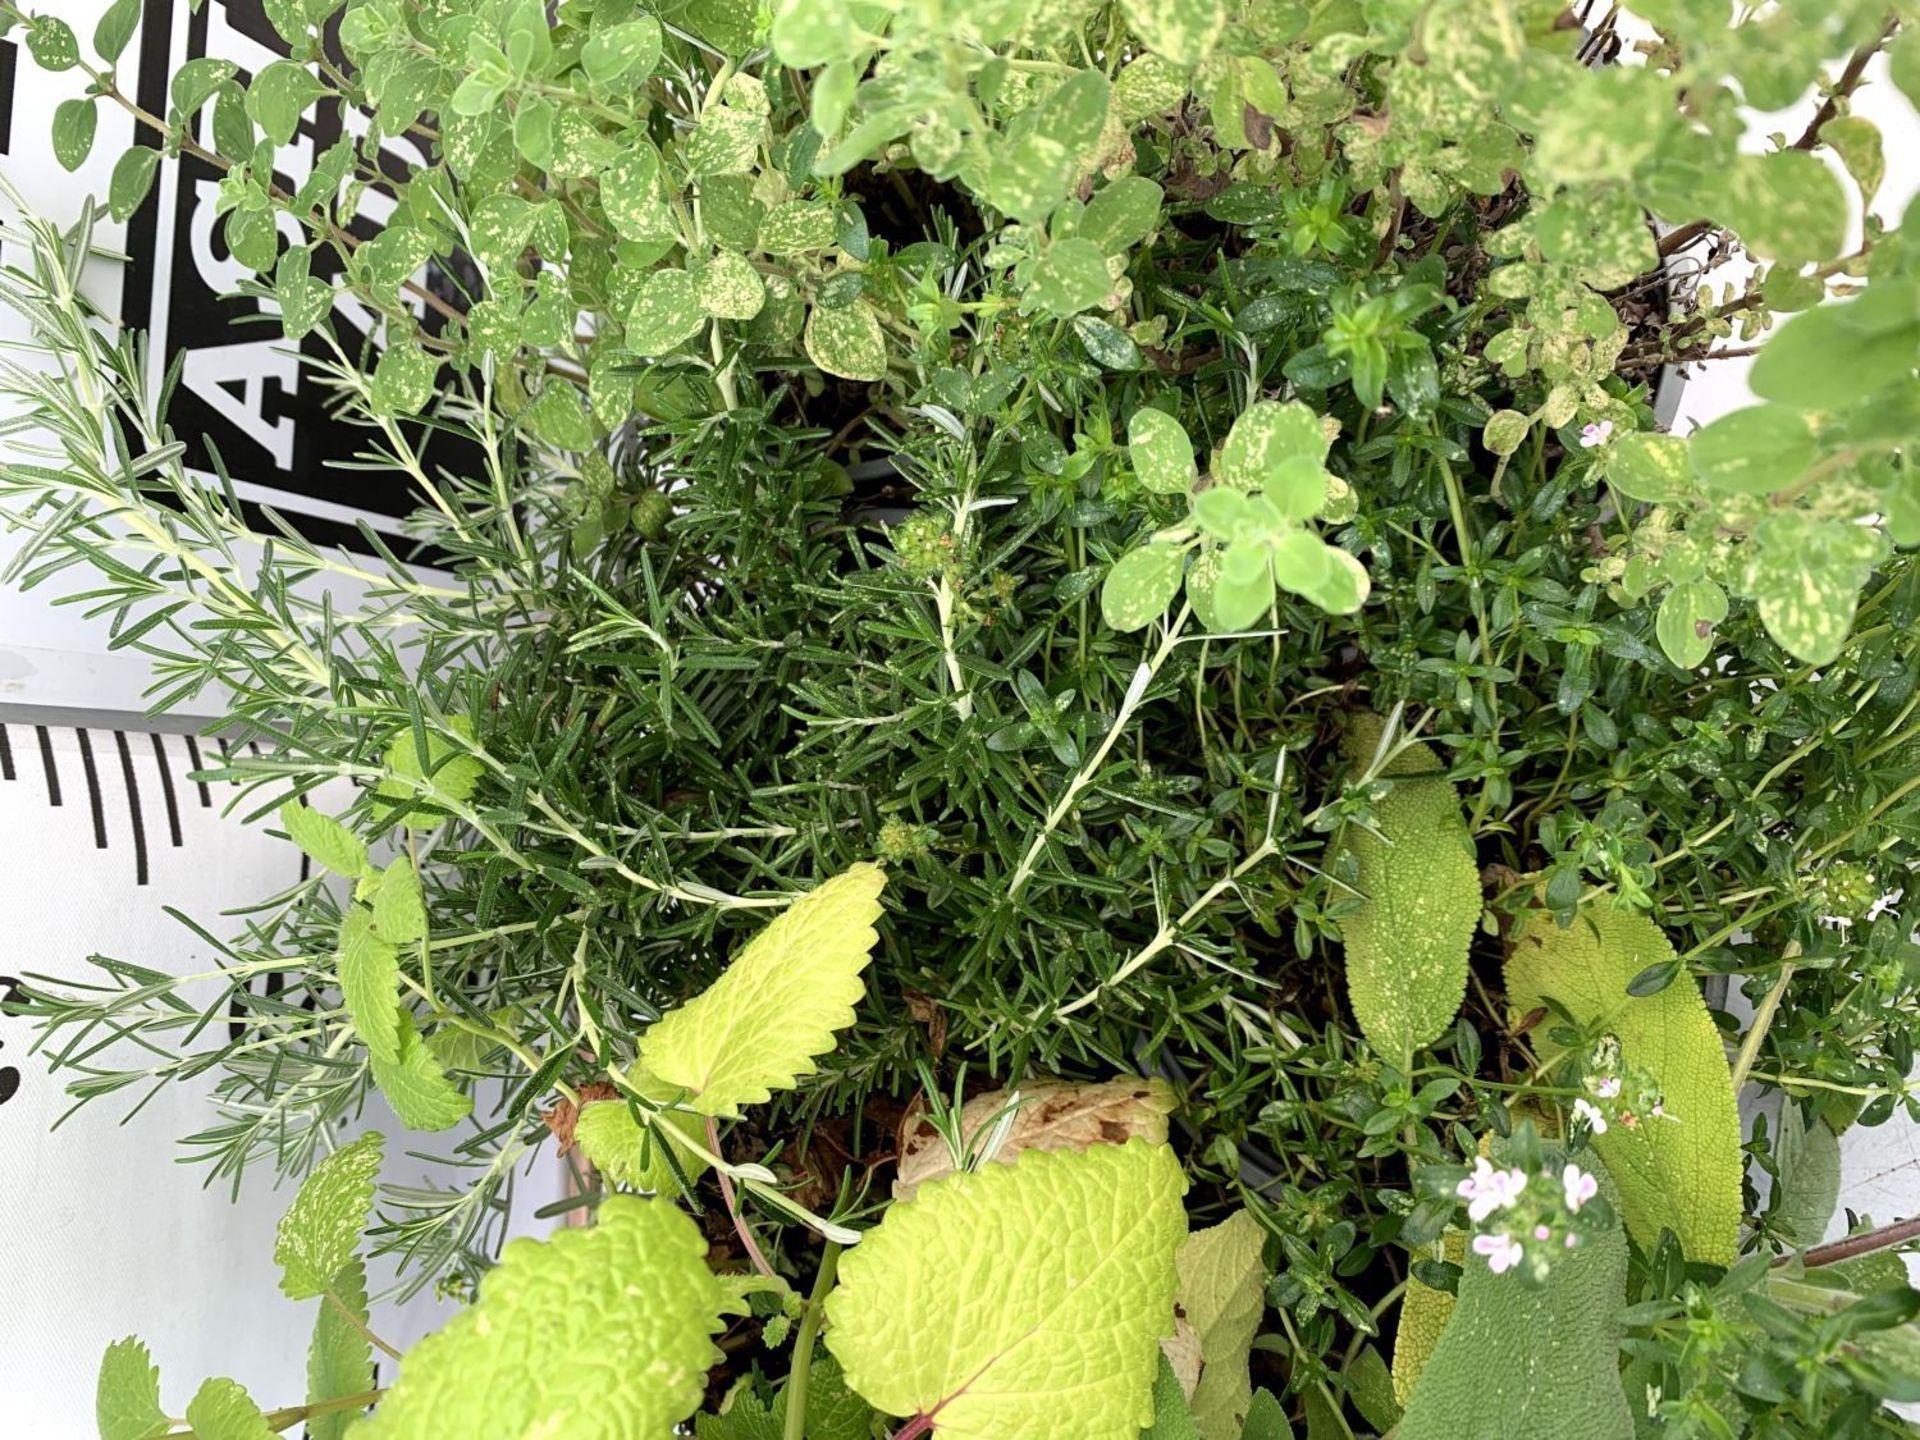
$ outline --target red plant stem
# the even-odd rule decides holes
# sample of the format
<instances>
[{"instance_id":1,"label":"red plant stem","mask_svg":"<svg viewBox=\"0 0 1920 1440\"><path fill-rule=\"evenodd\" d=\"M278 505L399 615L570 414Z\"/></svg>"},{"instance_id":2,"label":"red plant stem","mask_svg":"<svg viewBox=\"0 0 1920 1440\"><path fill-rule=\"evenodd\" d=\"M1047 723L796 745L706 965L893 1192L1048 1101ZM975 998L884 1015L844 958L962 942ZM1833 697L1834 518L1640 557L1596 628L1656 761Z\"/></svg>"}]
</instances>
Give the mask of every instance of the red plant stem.
<instances>
[{"instance_id":1,"label":"red plant stem","mask_svg":"<svg viewBox=\"0 0 1920 1440\"><path fill-rule=\"evenodd\" d=\"M931 1432L933 1422L932 1415L917 1415L894 1434L893 1440L913 1440Z\"/></svg>"},{"instance_id":2,"label":"red plant stem","mask_svg":"<svg viewBox=\"0 0 1920 1440\"><path fill-rule=\"evenodd\" d=\"M1891 1247L1920 1237L1920 1216L1807 1249L1802 1257L1808 1267L1825 1266ZM1792 1256L1786 1256L1775 1264L1786 1263Z\"/></svg>"},{"instance_id":3,"label":"red plant stem","mask_svg":"<svg viewBox=\"0 0 1920 1440\"><path fill-rule=\"evenodd\" d=\"M775 1273L751 1232L738 1205L734 1185L723 1166L716 1166L716 1172L724 1202L736 1231L755 1269L767 1279L776 1279ZM715 1119L709 1115L705 1123L708 1148L715 1156L723 1159Z\"/></svg>"}]
</instances>

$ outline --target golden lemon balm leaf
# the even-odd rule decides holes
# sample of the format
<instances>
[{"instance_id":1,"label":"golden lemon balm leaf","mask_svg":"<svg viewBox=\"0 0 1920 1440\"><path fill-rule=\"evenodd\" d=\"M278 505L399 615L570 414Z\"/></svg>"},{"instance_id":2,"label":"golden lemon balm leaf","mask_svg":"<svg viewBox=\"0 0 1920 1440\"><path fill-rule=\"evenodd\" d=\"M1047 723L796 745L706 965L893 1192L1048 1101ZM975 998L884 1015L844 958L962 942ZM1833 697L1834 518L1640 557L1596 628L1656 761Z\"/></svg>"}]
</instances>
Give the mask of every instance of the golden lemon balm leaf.
<instances>
[{"instance_id":1,"label":"golden lemon balm leaf","mask_svg":"<svg viewBox=\"0 0 1920 1440\"><path fill-rule=\"evenodd\" d=\"M1742 1206L1742 1160L1740 1124L1725 1049L1695 981L1683 968L1665 988L1652 995L1629 996L1626 986L1647 967L1677 958L1668 939L1648 918L1601 902L1581 907L1570 927L1562 930L1546 912L1529 912L1515 929L1505 970L1509 1005L1521 1014L1555 998L1582 1028L1600 1028L1618 1039L1623 1065L1647 1074L1662 1094L1667 1119L1644 1118L1633 1128L1615 1122L1592 1143L1618 1185L1628 1231L1650 1251L1663 1227L1674 1229L1689 1259L1728 1265L1735 1256ZM1564 1053L1543 1034L1537 1040L1539 1060L1550 1064Z\"/></svg>"},{"instance_id":2,"label":"golden lemon balm leaf","mask_svg":"<svg viewBox=\"0 0 1920 1440\"><path fill-rule=\"evenodd\" d=\"M664 1110L653 1125L646 1126L636 1119L626 1100L618 1096L581 1105L575 1120L574 1142L607 1180L647 1192L678 1195L680 1185L665 1150L671 1144L681 1174L691 1183L705 1171L708 1162L678 1143L682 1135L697 1144L704 1139L704 1126L698 1117L679 1110ZM639 1093L653 1099L669 1100L674 1087L664 1086L641 1070L629 1077Z\"/></svg>"},{"instance_id":3,"label":"golden lemon balm leaf","mask_svg":"<svg viewBox=\"0 0 1920 1440\"><path fill-rule=\"evenodd\" d=\"M894 1416L931 1415L943 1440L1135 1440L1154 1420L1153 1387L1160 1360L1157 1341L1172 1328L1175 1283L1174 1252L1185 1231L1183 1171L1169 1147L1139 1140L1078 1150L1028 1151L1017 1161L926 1183L912 1202L896 1203L841 1263L839 1285L826 1303L828 1344L852 1388L877 1409Z\"/></svg>"},{"instance_id":4,"label":"golden lemon balm leaf","mask_svg":"<svg viewBox=\"0 0 1920 1440\"><path fill-rule=\"evenodd\" d=\"M765 1102L775 1089L791 1089L798 1077L815 1072L814 1058L834 1049L836 1032L854 1023L854 1005L865 995L861 974L872 956L885 874L878 866L862 862L800 897L747 943L725 972L705 992L665 1015L646 1031L642 1044L646 1070L658 1080L688 1092L688 1105L705 1116L736 1117L743 1105Z\"/></svg>"},{"instance_id":5,"label":"golden lemon balm leaf","mask_svg":"<svg viewBox=\"0 0 1920 1440\"><path fill-rule=\"evenodd\" d=\"M1009 1163L1028 1150L1083 1149L1094 1143L1124 1143L1135 1136L1161 1144L1168 1136L1167 1118L1175 1106L1171 1086L1157 1076L1089 1083L1043 1080L981 1094L965 1102L961 1114L961 1129L969 1142L1001 1116L1016 1093L1022 1102L994 1159ZM924 1116L911 1127L902 1144L893 1190L895 1200L911 1199L920 1185L953 1172L953 1157L945 1139Z\"/></svg>"},{"instance_id":6,"label":"golden lemon balm leaf","mask_svg":"<svg viewBox=\"0 0 1920 1440\"><path fill-rule=\"evenodd\" d=\"M449 1440L453 1437L512 1437L516 1440L630 1440L667 1435L701 1403L707 1370L722 1357L710 1338L720 1328L724 1291L705 1263L706 1242L695 1222L666 1200L613 1195L603 1200L592 1227L558 1231L551 1240L513 1239L482 1283L478 1300L407 1353L397 1382L370 1419L353 1428L357 1440Z\"/></svg>"}]
</instances>

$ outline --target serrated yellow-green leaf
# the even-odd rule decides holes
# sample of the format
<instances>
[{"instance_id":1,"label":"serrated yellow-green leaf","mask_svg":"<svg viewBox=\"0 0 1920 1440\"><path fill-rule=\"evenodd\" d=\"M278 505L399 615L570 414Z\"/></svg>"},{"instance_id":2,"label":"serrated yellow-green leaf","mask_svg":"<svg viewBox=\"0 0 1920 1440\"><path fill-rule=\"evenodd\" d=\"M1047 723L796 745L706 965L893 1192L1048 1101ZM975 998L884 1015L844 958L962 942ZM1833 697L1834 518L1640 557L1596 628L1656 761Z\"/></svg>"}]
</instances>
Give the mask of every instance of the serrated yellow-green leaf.
<instances>
[{"instance_id":1,"label":"serrated yellow-green leaf","mask_svg":"<svg viewBox=\"0 0 1920 1440\"><path fill-rule=\"evenodd\" d=\"M667 1201L613 1195L602 1202L592 1227L562 1230L547 1242L516 1238L483 1281L477 1303L413 1347L402 1363L399 1380L369 1420L354 1428L354 1440L448 1440L452 1437L510 1437L514 1440L645 1440L666 1436L701 1403L707 1369L721 1358L710 1337L719 1329L724 1292L705 1262L706 1242L693 1221Z\"/></svg>"},{"instance_id":2,"label":"serrated yellow-green leaf","mask_svg":"<svg viewBox=\"0 0 1920 1440\"><path fill-rule=\"evenodd\" d=\"M356 1259L334 1277L332 1293L360 1324L356 1325L330 1299L319 1306L308 1354L308 1405L367 1393L375 1386L371 1347L364 1326L368 1319L364 1266ZM361 1412L344 1408L309 1416L305 1422L305 1440L342 1440L349 1426Z\"/></svg>"},{"instance_id":3,"label":"serrated yellow-green leaf","mask_svg":"<svg viewBox=\"0 0 1920 1440\"><path fill-rule=\"evenodd\" d=\"M676 1132L700 1143L705 1132L701 1120L682 1111L663 1111L654 1127L643 1126L634 1116L625 1100L617 1098L584 1104L576 1118L574 1138L582 1153L608 1180L640 1190L672 1196L679 1193L679 1182L663 1148L672 1143L681 1174L691 1183L707 1169L707 1162L692 1151L673 1143ZM633 1080L636 1089L650 1098L668 1099L675 1089L640 1073Z\"/></svg>"},{"instance_id":4,"label":"serrated yellow-green leaf","mask_svg":"<svg viewBox=\"0 0 1920 1440\"><path fill-rule=\"evenodd\" d=\"M370 1131L321 1161L307 1177L278 1225L274 1257L282 1270L281 1289L295 1300L323 1295L338 1274L354 1257L371 1204L383 1157L383 1136Z\"/></svg>"},{"instance_id":5,"label":"serrated yellow-green leaf","mask_svg":"<svg viewBox=\"0 0 1920 1440\"><path fill-rule=\"evenodd\" d=\"M1379 837L1351 825L1342 846L1356 861L1360 908L1341 919L1349 995L1356 1019L1371 1045L1384 1056L1401 1064L1444 1032L1458 1013L1468 977L1469 949L1482 909L1481 886L1469 832L1454 786L1443 778L1441 761L1426 744L1416 744L1401 751L1382 773L1393 788L1372 806ZM1355 718L1342 748L1357 770L1368 765L1384 731L1379 717L1364 715Z\"/></svg>"},{"instance_id":6,"label":"serrated yellow-green leaf","mask_svg":"<svg viewBox=\"0 0 1920 1440\"><path fill-rule=\"evenodd\" d=\"M833 1049L836 1032L854 1023L853 1007L865 993L861 975L874 947L885 873L865 862L835 876L796 901L749 941L711 988L661 1018L645 1034L642 1045L646 1070L661 1082L688 1091L688 1105L701 1114L730 1118L815 1070L814 1058Z\"/></svg>"},{"instance_id":7,"label":"serrated yellow-green leaf","mask_svg":"<svg viewBox=\"0 0 1920 1440\"><path fill-rule=\"evenodd\" d=\"M1429 1286L1410 1275L1398 1310L1391 1369L1395 1399L1405 1409L1419 1377L1455 1308L1455 1294ZM1442 1258L1458 1266L1464 1262L1466 1237L1462 1231L1450 1229L1430 1250L1429 1258Z\"/></svg>"},{"instance_id":8,"label":"serrated yellow-green leaf","mask_svg":"<svg viewBox=\"0 0 1920 1440\"><path fill-rule=\"evenodd\" d=\"M205 1381L188 1404L184 1417L197 1440L274 1440L274 1434L260 1409L240 1384L228 1378L213 1378Z\"/></svg>"},{"instance_id":9,"label":"serrated yellow-green leaf","mask_svg":"<svg viewBox=\"0 0 1920 1440\"><path fill-rule=\"evenodd\" d=\"M371 907L373 931L383 942L396 947L416 944L427 935L427 921L419 879L411 860L404 855L395 859L381 874L378 887L373 894Z\"/></svg>"},{"instance_id":10,"label":"serrated yellow-green leaf","mask_svg":"<svg viewBox=\"0 0 1920 1440\"><path fill-rule=\"evenodd\" d=\"M1176 1251L1177 1305L1198 1337L1203 1368L1188 1405L1201 1440L1240 1440L1252 1399L1248 1357L1265 1307L1266 1271L1261 1258L1266 1233L1250 1213L1241 1209L1216 1226L1191 1233Z\"/></svg>"},{"instance_id":11,"label":"serrated yellow-green leaf","mask_svg":"<svg viewBox=\"0 0 1920 1440\"><path fill-rule=\"evenodd\" d=\"M158 1371L145 1344L133 1336L109 1344L103 1355L96 1385L96 1419L100 1440L147 1440L169 1428L168 1418L160 1407Z\"/></svg>"},{"instance_id":12,"label":"serrated yellow-green leaf","mask_svg":"<svg viewBox=\"0 0 1920 1440\"><path fill-rule=\"evenodd\" d=\"M1467 1254L1456 1304L1410 1396L1395 1440L1633 1440L1634 1424L1620 1377L1617 1316L1624 1304L1628 1254L1624 1235L1618 1224L1555 1258L1548 1284L1531 1288L1517 1273L1493 1274L1483 1256ZM1603 1169L1587 1154L1579 1162L1594 1172L1604 1195L1612 1202L1615 1192ZM1557 1174L1566 1157L1550 1150L1552 1172Z\"/></svg>"},{"instance_id":13,"label":"serrated yellow-green leaf","mask_svg":"<svg viewBox=\"0 0 1920 1440\"><path fill-rule=\"evenodd\" d=\"M393 947L375 933L372 913L360 905L352 905L342 919L337 968L345 1006L363 1043L376 1062L395 1063L399 1060L403 1019L398 1005L398 963Z\"/></svg>"},{"instance_id":14,"label":"serrated yellow-green leaf","mask_svg":"<svg viewBox=\"0 0 1920 1440\"><path fill-rule=\"evenodd\" d=\"M424 761L419 754L414 730L409 724L394 735L383 757L386 768L402 779L384 779L375 786L375 794L396 810L401 803L413 802L404 822L409 829L420 831L433 830L448 814L406 780L428 780L434 794L456 804L464 804L471 796L486 768L483 762L434 729L428 731L428 756ZM464 716L449 717L446 728L466 740L473 740L473 724Z\"/></svg>"},{"instance_id":15,"label":"serrated yellow-green leaf","mask_svg":"<svg viewBox=\"0 0 1920 1440\"><path fill-rule=\"evenodd\" d=\"M338 821L291 799L279 810L279 819L293 841L302 851L329 870L349 878L359 878L368 868L366 846L362 840Z\"/></svg>"},{"instance_id":16,"label":"serrated yellow-green leaf","mask_svg":"<svg viewBox=\"0 0 1920 1440\"><path fill-rule=\"evenodd\" d=\"M472 1099L448 1078L446 1071L418 1033L410 1014L397 1009L399 1015L398 1052L390 1062L374 1054L371 1067L375 1082L398 1117L412 1129L432 1131L447 1129L472 1112Z\"/></svg>"},{"instance_id":17,"label":"serrated yellow-green leaf","mask_svg":"<svg viewBox=\"0 0 1920 1440\"><path fill-rule=\"evenodd\" d=\"M1677 958L1666 936L1646 917L1597 903L1583 907L1565 930L1544 912L1529 912L1515 929L1505 971L1509 1004L1518 1014L1530 1011L1552 996L1583 1027L1598 1027L1618 1038L1624 1065L1649 1074L1671 1119L1643 1118L1633 1129L1615 1122L1592 1145L1615 1178L1627 1227L1637 1242L1651 1251L1663 1226L1675 1230L1689 1259L1719 1264L1732 1263L1741 1216L1741 1131L1725 1049L1696 983L1684 969L1656 994L1632 998L1625 992L1629 982L1648 967ZM1564 1053L1543 1034L1536 1035L1538 1058L1548 1064Z\"/></svg>"},{"instance_id":18,"label":"serrated yellow-green leaf","mask_svg":"<svg viewBox=\"0 0 1920 1440\"><path fill-rule=\"evenodd\" d=\"M1067 1409L1074 1440L1134 1440L1153 1419L1152 1389L1159 1360L1157 1341L1173 1327L1174 1253L1185 1230L1183 1170L1168 1147L1137 1140L1076 1151L1029 1151L1014 1163L956 1175L923 1186L912 1201L896 1203L841 1263L839 1286L827 1300L827 1342L853 1388L880 1411L896 1416L933 1415L940 1440L1058 1440Z\"/></svg>"}]
</instances>

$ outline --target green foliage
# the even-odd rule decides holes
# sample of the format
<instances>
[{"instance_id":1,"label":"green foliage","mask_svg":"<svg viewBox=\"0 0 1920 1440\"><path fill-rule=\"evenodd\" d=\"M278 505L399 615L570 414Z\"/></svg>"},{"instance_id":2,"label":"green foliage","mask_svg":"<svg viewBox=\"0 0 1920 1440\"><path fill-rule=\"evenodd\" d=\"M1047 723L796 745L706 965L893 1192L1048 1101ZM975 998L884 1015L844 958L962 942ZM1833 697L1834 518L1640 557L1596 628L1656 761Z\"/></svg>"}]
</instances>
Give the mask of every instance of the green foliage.
<instances>
[{"instance_id":1,"label":"green foliage","mask_svg":"<svg viewBox=\"0 0 1920 1440\"><path fill-rule=\"evenodd\" d=\"M1617 1352L1621 1328L1617 1317L1627 1277L1628 1249L1617 1220L1604 1234L1556 1259L1550 1285L1529 1289L1515 1274L1496 1275L1479 1254L1466 1255L1457 1301L1436 1346L1419 1373L1397 1433L1398 1440L1524 1440L1632 1440L1635 1425L1621 1384ZM1557 1173L1562 1154L1549 1152L1549 1168ZM1611 1185L1602 1179L1602 1194L1610 1198Z\"/></svg>"},{"instance_id":2,"label":"green foliage","mask_svg":"<svg viewBox=\"0 0 1920 1440\"><path fill-rule=\"evenodd\" d=\"M1343 845L1357 902L1340 920L1349 994L1357 1022L1377 1050L1403 1064L1446 1031L1459 1011L1467 980L1468 951L1482 911L1481 888L1471 840L1455 788L1441 777L1444 767L1429 747L1391 736L1376 716L1358 716L1342 746L1361 776L1386 784L1371 805L1371 824L1353 824Z\"/></svg>"},{"instance_id":3,"label":"green foliage","mask_svg":"<svg viewBox=\"0 0 1920 1440\"><path fill-rule=\"evenodd\" d=\"M1564 929L1544 911L1526 914L1512 935L1506 970L1509 1003L1518 1015L1551 1005L1573 1028L1547 1023L1535 1043L1542 1066L1551 1066L1568 1054L1583 1058L1588 1043L1612 1039L1626 1067L1650 1077L1666 1115L1623 1118L1592 1139L1614 1180L1629 1233L1644 1247L1652 1247L1663 1228L1675 1231L1689 1258L1727 1265L1734 1257L1740 1219L1741 1131L1722 1039L1691 976L1681 972L1656 993L1635 995L1627 987L1647 970L1674 960L1672 944L1650 920L1601 903L1584 907Z\"/></svg>"},{"instance_id":4,"label":"green foliage","mask_svg":"<svg viewBox=\"0 0 1920 1440\"><path fill-rule=\"evenodd\" d=\"M1166 1356L1162 1354L1159 1359L1152 1392L1153 1422L1142 1434L1144 1440L1201 1440L1201 1435L1180 1381ZM1237 1429L1233 1432L1237 1440L1241 1432Z\"/></svg>"},{"instance_id":5,"label":"green foliage","mask_svg":"<svg viewBox=\"0 0 1920 1440\"><path fill-rule=\"evenodd\" d=\"M827 1302L827 1342L853 1388L886 1415L937 1415L944 1429L1011 1439L1052 1433L1060 1394L1074 1394L1076 1432L1090 1440L1134 1440L1153 1420L1152 1393L1158 1338L1172 1327L1175 1248L1184 1230L1181 1169L1168 1147L1137 1141L1076 1151L1029 1151L1015 1163L931 1182L911 1201L893 1208L842 1264L840 1285ZM972 1260L987 1252L1020 1256L1021 1264L982 1271Z\"/></svg>"},{"instance_id":6,"label":"green foliage","mask_svg":"<svg viewBox=\"0 0 1920 1440\"><path fill-rule=\"evenodd\" d=\"M722 1288L705 1265L706 1244L693 1222L666 1201L615 1196L603 1201L592 1229L562 1231L545 1243L522 1239L509 1243L473 1305L410 1351L400 1378L370 1419L353 1430L368 1440L409 1440L457 1433L554 1434L601 1437L667 1433L699 1405L706 1371L719 1355L710 1337L719 1330Z\"/></svg>"},{"instance_id":7,"label":"green foliage","mask_svg":"<svg viewBox=\"0 0 1920 1440\"><path fill-rule=\"evenodd\" d=\"M231 1379L213 1378L204 1382L186 1406L185 1417L195 1436L202 1440L271 1440L273 1433L260 1409L241 1385Z\"/></svg>"},{"instance_id":8,"label":"green foliage","mask_svg":"<svg viewBox=\"0 0 1920 1440\"><path fill-rule=\"evenodd\" d=\"M367 850L363 841L340 822L296 802L286 802L279 811L279 819L289 836L302 851L336 874L357 880L368 872Z\"/></svg>"},{"instance_id":9,"label":"green foliage","mask_svg":"<svg viewBox=\"0 0 1920 1440\"><path fill-rule=\"evenodd\" d=\"M1772 1148L1777 1196L1769 1217L1772 1227L1799 1248L1820 1244L1837 1207L1841 1181L1841 1157L1838 1137L1821 1117L1805 1118L1797 1104L1784 1104Z\"/></svg>"},{"instance_id":10,"label":"green foliage","mask_svg":"<svg viewBox=\"0 0 1920 1440\"><path fill-rule=\"evenodd\" d=\"M200 1076L215 1111L190 1145L221 1183L313 1172L378 1088L409 1126L460 1128L451 1163L380 1191L363 1234L324 1253L393 1257L410 1287L494 1295L511 1183L571 1134L595 1236L649 1190L756 1268L723 1284L732 1327L699 1434L872 1431L863 1401L834 1404L817 1355L836 1246L884 1254L934 1199L1080 1159L1032 1157L1006 1099L1164 1071L1149 1248L1128 1254L1130 1347L1084 1408L1117 1435L1150 1415L1149 1294L1173 1293L1178 1169L1201 1215L1267 1236L1263 1296L1245 1243L1188 1419L1224 1435L1242 1407L1240 1335L1258 1328L1245 1437L1347 1437L1388 1422L1375 1333L1403 1279L1396 1368L1445 1300L1458 1195L1427 1183L1521 1115L1556 1116L1595 1058L1592 1017L1551 1012L1520 1034L1492 961L1503 936L1587 914L1650 916L1673 937L1590 1008L1658 1011L1723 976L1760 1009L1744 1065L1822 1126L1912 1114L1920 899L1891 891L1914 857L1920 507L1912 466L1920 217L1850 221L1904 139L1849 112L1862 75L1920 94L1913 27L1872 0L1736 8L1663 0L1569 24L1558 0L990 3L266 0L281 58L197 60L136 85L124 65L140 6L117 0L91 34L0 0L0 24L53 76L56 155L110 169L104 214L130 221L173 155L209 173L223 244L331 407L364 433L359 464L419 508L372 557L261 534L159 408L170 387L75 282L92 217L66 236L22 213L0 289L45 364L0 374L0 391L48 453L0 460L0 514L24 536L12 580L65 584L154 669L156 709L218 694L229 710L206 777L329 869L236 921L208 975L182 982L109 959L88 988L29 982L43 1051L85 1100ZM1675 1195L1712 1195L1713 1235L1665 1246L1641 1223L1629 1346L1672 1434L1873 1434L1877 1403L1920 1376L1901 1295L1681 1263L1784 1245L1789 1216L1739 1215L1739 1144L1715 1117L1660 1175ZM1684 437L1657 429L1656 377L1755 347L1756 405ZM366 1405L351 1257L316 1322L331 1409L269 1420L338 1434ZM921 1103L982 1167L885 1203ZM1074 1266L1112 1240L1093 1194L1081 1213L1033 1206L1031 1254ZM915 1408L953 1377L895 1366L871 1316L861 1385ZM518 1339L510 1317L452 1332L475 1404ZM1825 92L1817 124L1744 152L1742 114ZM1337 742L1368 711L1423 739L1375 765ZM692 1410L717 1299L675 1368ZM584 1333L540 1374L575 1378L610 1337ZM1026 1300L989 1239L959 1257ZM432 1428L403 1397L352 1425ZM574 1332L557 1298L536 1343ZM297 797L347 792L329 819Z\"/></svg>"},{"instance_id":11,"label":"green foliage","mask_svg":"<svg viewBox=\"0 0 1920 1440\"><path fill-rule=\"evenodd\" d=\"M682 1177L697 1179L707 1163L677 1142L680 1135L699 1143L704 1127L697 1117L671 1109L641 1120L627 1100L613 1099L582 1105L575 1122L575 1140L583 1154L610 1182L651 1193L676 1194ZM632 1087L652 1099L667 1099L672 1089L642 1078ZM668 1146L674 1147L671 1161L665 1151Z\"/></svg>"}]
</instances>

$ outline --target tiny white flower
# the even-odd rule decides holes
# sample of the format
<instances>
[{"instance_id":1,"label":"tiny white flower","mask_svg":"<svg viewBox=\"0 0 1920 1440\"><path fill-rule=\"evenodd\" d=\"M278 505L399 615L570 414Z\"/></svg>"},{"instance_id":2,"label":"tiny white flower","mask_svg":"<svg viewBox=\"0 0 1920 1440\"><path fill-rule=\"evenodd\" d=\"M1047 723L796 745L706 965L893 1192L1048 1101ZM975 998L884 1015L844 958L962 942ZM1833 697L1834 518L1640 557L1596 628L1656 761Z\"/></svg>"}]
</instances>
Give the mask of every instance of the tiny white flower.
<instances>
[{"instance_id":1,"label":"tiny white flower","mask_svg":"<svg viewBox=\"0 0 1920 1440\"><path fill-rule=\"evenodd\" d=\"M1585 1123L1593 1134L1604 1134L1608 1128L1606 1117L1598 1108L1584 1098L1577 1098L1572 1107L1575 1118Z\"/></svg>"},{"instance_id":2,"label":"tiny white flower","mask_svg":"<svg viewBox=\"0 0 1920 1440\"><path fill-rule=\"evenodd\" d=\"M1621 1093L1622 1081L1618 1076L1604 1076L1594 1083L1592 1087L1595 1094L1604 1099L1611 1099L1616 1097Z\"/></svg>"},{"instance_id":3,"label":"tiny white flower","mask_svg":"<svg viewBox=\"0 0 1920 1440\"><path fill-rule=\"evenodd\" d=\"M1497 1275L1517 1265L1523 1257L1522 1247L1507 1234L1477 1235L1471 1244L1474 1252L1487 1258L1490 1270Z\"/></svg>"},{"instance_id":4,"label":"tiny white flower","mask_svg":"<svg viewBox=\"0 0 1920 1440\"><path fill-rule=\"evenodd\" d=\"M1577 1213L1585 1203L1596 1197L1598 1189L1596 1176L1584 1171L1575 1164L1568 1163L1561 1174L1566 1205L1569 1210Z\"/></svg>"},{"instance_id":5,"label":"tiny white flower","mask_svg":"<svg viewBox=\"0 0 1920 1440\"><path fill-rule=\"evenodd\" d=\"M1589 423L1583 427L1579 442L1582 448L1593 448L1604 444L1610 439L1614 429L1613 421L1601 421L1596 423Z\"/></svg>"}]
</instances>

